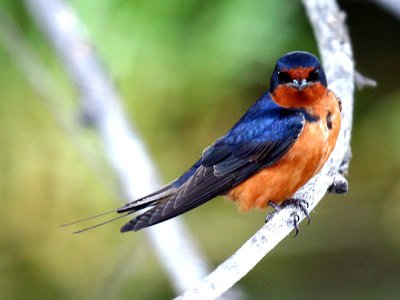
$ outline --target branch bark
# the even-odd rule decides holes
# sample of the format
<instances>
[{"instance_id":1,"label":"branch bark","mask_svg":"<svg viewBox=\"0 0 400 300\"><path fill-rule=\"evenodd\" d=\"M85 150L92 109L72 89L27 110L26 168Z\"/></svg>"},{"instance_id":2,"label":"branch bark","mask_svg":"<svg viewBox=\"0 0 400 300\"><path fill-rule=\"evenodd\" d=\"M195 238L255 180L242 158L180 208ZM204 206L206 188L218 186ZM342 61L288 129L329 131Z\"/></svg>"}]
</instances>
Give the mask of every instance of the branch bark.
<instances>
[{"instance_id":1,"label":"branch bark","mask_svg":"<svg viewBox=\"0 0 400 300\"><path fill-rule=\"evenodd\" d=\"M296 193L295 198L305 199L309 205L308 212L312 211L322 198L330 187L348 185L342 174L346 172L350 158L350 142L353 110L354 74L354 65L350 39L344 22L345 16L334 0L302 0L314 31L330 87L342 100L342 126L336 146L330 158L321 171L304 186L301 190ZM195 286L176 299L214 299L220 296L244 276L271 250L292 231L293 225L291 216L295 211L302 221L306 217L302 212L291 207L287 207L278 213L274 214L267 224L260 229L238 250L203 280Z\"/></svg>"},{"instance_id":2,"label":"branch bark","mask_svg":"<svg viewBox=\"0 0 400 300\"><path fill-rule=\"evenodd\" d=\"M154 190L161 185L156 169L138 135L128 122L121 105L119 96L98 59L94 50L87 38L83 34L83 26L72 9L61 0L25 0L25 4L40 27L45 34L63 63L81 98L81 105L84 110L84 115L89 118L97 130L102 140L109 161L118 176L125 199L131 201ZM161 264L169 276L171 284L178 293L188 288L207 273L208 265L206 258L202 255L193 239L183 223L176 219L146 231Z\"/></svg>"}]
</instances>

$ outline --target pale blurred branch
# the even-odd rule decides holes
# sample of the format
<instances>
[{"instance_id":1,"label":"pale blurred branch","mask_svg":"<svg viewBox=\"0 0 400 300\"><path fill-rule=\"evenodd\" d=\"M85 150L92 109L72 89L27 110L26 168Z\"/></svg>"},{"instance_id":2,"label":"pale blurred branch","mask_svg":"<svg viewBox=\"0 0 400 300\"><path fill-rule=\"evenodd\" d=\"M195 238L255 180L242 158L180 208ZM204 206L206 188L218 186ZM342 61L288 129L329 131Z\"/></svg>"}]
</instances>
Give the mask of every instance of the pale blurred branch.
<instances>
[{"instance_id":1,"label":"pale blurred branch","mask_svg":"<svg viewBox=\"0 0 400 300\"><path fill-rule=\"evenodd\" d=\"M89 117L102 139L108 160L118 176L126 200L130 201L156 189L161 185L155 168L144 145L135 131L129 123L122 108L120 98L104 69L98 59L92 46L83 33L83 26L72 9L61 0L25 0L26 5L54 48L64 65L79 94L81 101L81 105L84 109L85 116ZM184 225L180 220L173 220L146 231L161 264L169 276L171 283L177 292L184 290L206 274L208 268L206 260L197 248L195 242Z\"/></svg>"},{"instance_id":2,"label":"pale blurred branch","mask_svg":"<svg viewBox=\"0 0 400 300\"><path fill-rule=\"evenodd\" d=\"M352 122L354 82L354 64L350 40L344 20L345 16L334 0L303 0L304 5L315 33L320 53L327 76L330 88L341 98L343 107L342 114L342 126L337 144L330 158L319 174L311 179L294 197L306 200L309 205L308 212L312 211L333 184L343 186L347 184L342 174L346 172L350 155L350 142ZM288 207L274 214L267 224L259 230L239 249L202 281L176 299L215 299L225 292L244 276L271 250L293 230L293 220L292 213L297 213L301 221L305 217L302 212L291 207Z\"/></svg>"},{"instance_id":3,"label":"pale blurred branch","mask_svg":"<svg viewBox=\"0 0 400 300\"><path fill-rule=\"evenodd\" d=\"M393 14L393 15L399 19L400 19L400 1L398 0L372 0L373 2L387 10L388 12Z\"/></svg>"},{"instance_id":4,"label":"pale blurred branch","mask_svg":"<svg viewBox=\"0 0 400 300\"><path fill-rule=\"evenodd\" d=\"M84 160L102 182L110 191L116 191L105 169L103 157L98 152L94 144L82 130L81 126L77 121L75 110L69 102L66 95L68 94L63 85L59 83L45 65L42 59L36 53L13 20L0 10L0 40L3 47L13 60L16 65L25 77L32 88L40 97L40 99L59 127L65 132L72 143Z\"/></svg>"}]
</instances>

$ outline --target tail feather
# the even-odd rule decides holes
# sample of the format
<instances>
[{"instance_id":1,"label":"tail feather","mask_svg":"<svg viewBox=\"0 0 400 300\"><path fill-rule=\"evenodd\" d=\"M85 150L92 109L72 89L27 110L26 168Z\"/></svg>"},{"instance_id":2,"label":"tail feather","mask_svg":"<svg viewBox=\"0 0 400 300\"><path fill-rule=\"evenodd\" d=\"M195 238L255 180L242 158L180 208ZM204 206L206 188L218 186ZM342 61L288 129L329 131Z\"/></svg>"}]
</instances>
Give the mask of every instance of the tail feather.
<instances>
[{"instance_id":1,"label":"tail feather","mask_svg":"<svg viewBox=\"0 0 400 300\"><path fill-rule=\"evenodd\" d=\"M73 232L75 234L87 231L103 225L107 224L116 220L127 216L135 212L147 207L151 207L157 204L164 199L170 197L174 193L176 189L170 186L172 185L168 185L158 191L129 203L120 208L116 210L109 211L93 216L82 219L66 224L59 225L64 227L98 218L107 214L118 212L117 213L119 214L126 213L124 214L113 218Z\"/></svg>"},{"instance_id":2,"label":"tail feather","mask_svg":"<svg viewBox=\"0 0 400 300\"><path fill-rule=\"evenodd\" d=\"M211 198L207 197L202 198L197 201L188 202L184 202L179 205L175 205L181 200L180 193L175 193L164 199L161 203L157 203L156 206L137 216L124 225L120 230L122 234L123 233L129 231L136 231L168 220L184 213L208 201Z\"/></svg>"},{"instance_id":3,"label":"tail feather","mask_svg":"<svg viewBox=\"0 0 400 300\"><path fill-rule=\"evenodd\" d=\"M129 212L127 213L105 221L100 223L98 223L92 226L84 228L80 230L74 231L73 234L78 234L101 226L112 222L116 220L127 216L134 212Z\"/></svg>"},{"instance_id":4,"label":"tail feather","mask_svg":"<svg viewBox=\"0 0 400 300\"><path fill-rule=\"evenodd\" d=\"M136 231L165 221L175 217L203 204L218 195L224 194L228 189L232 187L233 175L218 177L214 175L214 168L200 167L196 171L186 182L177 189L170 191L162 196L159 195L158 200L152 204L153 207L142 214L131 220L121 228L121 232Z\"/></svg>"},{"instance_id":5,"label":"tail feather","mask_svg":"<svg viewBox=\"0 0 400 300\"><path fill-rule=\"evenodd\" d=\"M129 231L136 231L143 228L156 224L171 218L178 214L172 213L168 214L168 217L162 216L161 211L164 211L165 208L170 206L174 202L173 198L175 198L177 194L173 193L158 199L159 200L163 200L162 202L156 201L158 203L154 203L153 206L156 205L156 206L151 208L145 212L137 216L131 220L127 223L120 229L121 233ZM157 222L153 221L152 223L150 220L154 220L154 215L157 215L161 218L158 218Z\"/></svg>"},{"instance_id":6,"label":"tail feather","mask_svg":"<svg viewBox=\"0 0 400 300\"><path fill-rule=\"evenodd\" d=\"M122 207L117 209L117 212L120 213L128 212L133 212L138 211L147 207L150 207L155 205L161 201L169 197L175 193L177 189L170 189L172 188L165 190L160 190L154 193L144 197L136 200L132 202L128 203Z\"/></svg>"},{"instance_id":7,"label":"tail feather","mask_svg":"<svg viewBox=\"0 0 400 300\"><path fill-rule=\"evenodd\" d=\"M77 220L72 222L59 225L61 227L65 227L79 223L87 221L93 219L98 218L105 215L109 214L114 213L116 212L115 208L114 210L107 211L96 215L92 216Z\"/></svg>"}]
</instances>

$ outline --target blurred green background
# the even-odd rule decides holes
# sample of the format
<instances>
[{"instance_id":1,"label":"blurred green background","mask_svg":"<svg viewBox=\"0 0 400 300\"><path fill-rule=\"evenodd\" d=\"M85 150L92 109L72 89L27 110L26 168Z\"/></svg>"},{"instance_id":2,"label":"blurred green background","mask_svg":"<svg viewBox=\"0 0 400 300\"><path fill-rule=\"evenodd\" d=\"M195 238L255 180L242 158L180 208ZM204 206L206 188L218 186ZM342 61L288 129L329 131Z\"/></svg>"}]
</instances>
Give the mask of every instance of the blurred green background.
<instances>
[{"instance_id":1,"label":"blurred green background","mask_svg":"<svg viewBox=\"0 0 400 300\"><path fill-rule=\"evenodd\" d=\"M223 134L267 88L274 63L281 54L297 49L317 53L313 35L301 3L293 0L269 1L202 1L156 0L148 1L98 0L69 1L87 26L87 31L123 98L127 113L142 135L165 180L171 180L185 170L213 140ZM71 138L59 125L52 112L43 105L42 96L28 83L27 76L18 68L3 39L0 43L0 186L1 211L0 228L0 299L167 299L175 296L168 280L152 252L143 232L120 235L119 229L123 221L77 236L62 228L58 224L113 208L119 204L117 182L105 164L97 173L81 155ZM328 195L314 211L310 227L302 225L300 235L295 239L288 237L238 284L250 299L390 299L397 298L400 293L400 90L398 74L400 70L400 19L370 3L362 1L341 1L341 6L346 11L358 71L377 80L378 88L357 91L352 145L353 155L349 174L350 190L346 196ZM263 224L265 212L238 213L235 206L220 198L185 215L184 219L215 266L229 256ZM76 96L60 63L20 1L0 0L1 17L7 16L20 27L24 38L42 59L58 86L59 110L76 110ZM93 142L94 153L101 158L99 145ZM88 140L94 135L87 129Z\"/></svg>"}]
</instances>

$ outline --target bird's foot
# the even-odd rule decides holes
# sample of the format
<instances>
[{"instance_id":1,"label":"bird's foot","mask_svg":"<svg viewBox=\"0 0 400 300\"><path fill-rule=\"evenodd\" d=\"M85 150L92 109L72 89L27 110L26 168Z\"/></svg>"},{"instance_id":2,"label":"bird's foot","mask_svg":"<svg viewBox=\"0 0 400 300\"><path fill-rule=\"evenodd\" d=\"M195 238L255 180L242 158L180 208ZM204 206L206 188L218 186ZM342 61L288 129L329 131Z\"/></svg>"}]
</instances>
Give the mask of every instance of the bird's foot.
<instances>
[{"instance_id":1,"label":"bird's foot","mask_svg":"<svg viewBox=\"0 0 400 300\"><path fill-rule=\"evenodd\" d=\"M282 209L288 206L293 206L301 210L307 218L308 222L307 224L310 224L311 220L310 216L307 209L308 209L309 205L305 200L293 198L290 198L281 203L280 205L272 202L268 202L268 205L274 208L275 211L267 215L265 221L266 223L271 219L273 215L277 213ZM298 226L300 219L299 215L295 212L294 212L290 215L293 219L293 225L295 229L295 237L297 236L299 232L299 228Z\"/></svg>"},{"instance_id":2,"label":"bird's foot","mask_svg":"<svg viewBox=\"0 0 400 300\"><path fill-rule=\"evenodd\" d=\"M269 200L268 205L271 206L274 210L274 211L268 214L267 215L265 219L265 223L268 223L271 219L273 216L274 215L280 211L283 207L280 205L270 201Z\"/></svg>"}]
</instances>

